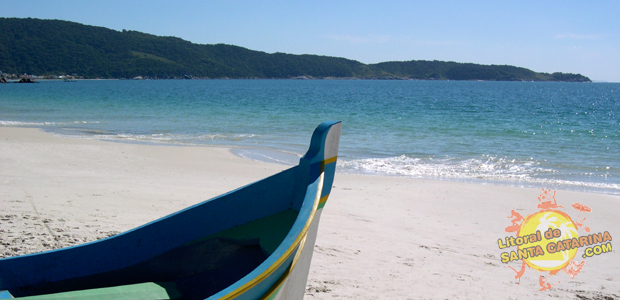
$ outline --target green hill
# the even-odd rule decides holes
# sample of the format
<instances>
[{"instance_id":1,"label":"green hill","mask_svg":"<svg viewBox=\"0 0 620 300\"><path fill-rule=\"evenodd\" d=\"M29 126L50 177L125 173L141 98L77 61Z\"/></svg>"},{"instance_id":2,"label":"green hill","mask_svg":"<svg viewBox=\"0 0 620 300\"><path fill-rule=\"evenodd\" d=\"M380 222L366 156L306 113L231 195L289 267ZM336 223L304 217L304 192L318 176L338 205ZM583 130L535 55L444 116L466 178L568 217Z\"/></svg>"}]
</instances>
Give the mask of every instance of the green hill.
<instances>
[{"instance_id":1,"label":"green hill","mask_svg":"<svg viewBox=\"0 0 620 300\"><path fill-rule=\"evenodd\" d=\"M134 31L117 31L105 28L58 20L0 18L0 68L4 73L46 75L77 74L86 78L132 78L138 76L150 78L332 78L478 80L591 81L586 77L579 74L557 73L539 73L521 67L435 61L386 62L375 64L365 64L351 59L314 55L296 55L280 53L271 54L231 45L220 44L210 45L195 44L175 37L161 37Z\"/></svg>"}]
</instances>

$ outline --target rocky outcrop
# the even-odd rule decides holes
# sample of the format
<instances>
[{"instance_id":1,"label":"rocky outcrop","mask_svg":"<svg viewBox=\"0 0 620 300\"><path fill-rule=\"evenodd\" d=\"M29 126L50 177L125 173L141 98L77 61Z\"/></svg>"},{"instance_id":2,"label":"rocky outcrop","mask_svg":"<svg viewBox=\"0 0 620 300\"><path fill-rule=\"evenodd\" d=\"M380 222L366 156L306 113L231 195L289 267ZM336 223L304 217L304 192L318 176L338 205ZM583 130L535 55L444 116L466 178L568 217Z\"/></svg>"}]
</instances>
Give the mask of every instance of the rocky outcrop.
<instances>
[{"instance_id":1,"label":"rocky outcrop","mask_svg":"<svg viewBox=\"0 0 620 300\"><path fill-rule=\"evenodd\" d=\"M37 83L37 82L30 78L22 78L16 83Z\"/></svg>"}]
</instances>

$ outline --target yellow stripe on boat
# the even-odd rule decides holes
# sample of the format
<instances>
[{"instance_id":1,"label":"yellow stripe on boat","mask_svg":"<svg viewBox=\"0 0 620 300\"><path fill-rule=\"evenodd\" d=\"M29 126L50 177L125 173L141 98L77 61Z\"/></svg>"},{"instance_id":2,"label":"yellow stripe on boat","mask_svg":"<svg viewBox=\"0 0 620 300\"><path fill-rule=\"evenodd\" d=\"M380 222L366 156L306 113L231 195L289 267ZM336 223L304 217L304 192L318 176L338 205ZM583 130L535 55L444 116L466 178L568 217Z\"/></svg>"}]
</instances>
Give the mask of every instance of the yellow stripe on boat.
<instances>
[{"instance_id":1,"label":"yellow stripe on boat","mask_svg":"<svg viewBox=\"0 0 620 300\"><path fill-rule=\"evenodd\" d=\"M222 299L233 299L237 297L258 284L268 277L272 272L278 268L292 255L295 250L301 246L301 243L304 239L313 220L320 201L320 196L323 186L324 173L322 171L319 178L319 182L316 195L311 213L302 230L290 247L285 252L279 259L266 270L256 277L242 286L221 298Z\"/></svg>"}]
</instances>

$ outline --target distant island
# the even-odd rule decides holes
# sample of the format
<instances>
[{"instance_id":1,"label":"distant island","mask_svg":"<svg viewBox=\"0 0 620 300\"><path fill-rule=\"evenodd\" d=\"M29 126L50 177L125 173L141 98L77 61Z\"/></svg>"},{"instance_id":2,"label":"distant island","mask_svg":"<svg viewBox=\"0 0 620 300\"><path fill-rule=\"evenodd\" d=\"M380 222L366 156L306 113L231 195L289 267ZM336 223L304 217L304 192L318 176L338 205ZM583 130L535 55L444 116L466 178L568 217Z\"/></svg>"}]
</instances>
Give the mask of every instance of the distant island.
<instances>
[{"instance_id":1,"label":"distant island","mask_svg":"<svg viewBox=\"0 0 620 300\"><path fill-rule=\"evenodd\" d=\"M0 75L8 77L26 74L51 77L63 75L88 79L125 79L138 78L151 79L244 78L301 79L395 79L418 80L474 80L497 81L550 81L591 82L589 78L579 74L557 72L552 74L537 72L524 68L506 65L484 65L469 63L415 60L400 62L385 62L374 64L367 64L344 58L315 55L297 55L281 53L268 53L225 44L196 44L174 37L162 37L134 31L119 31L67 21L12 18L0 18Z\"/></svg>"}]
</instances>

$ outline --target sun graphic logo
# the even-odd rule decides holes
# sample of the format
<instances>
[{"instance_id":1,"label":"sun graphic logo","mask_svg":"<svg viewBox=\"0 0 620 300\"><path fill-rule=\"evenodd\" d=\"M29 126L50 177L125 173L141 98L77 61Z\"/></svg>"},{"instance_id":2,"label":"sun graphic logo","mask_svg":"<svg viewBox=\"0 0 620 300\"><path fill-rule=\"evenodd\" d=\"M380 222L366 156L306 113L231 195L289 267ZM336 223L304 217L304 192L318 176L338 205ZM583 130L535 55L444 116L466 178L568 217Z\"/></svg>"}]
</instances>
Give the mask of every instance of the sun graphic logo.
<instances>
[{"instance_id":1,"label":"sun graphic logo","mask_svg":"<svg viewBox=\"0 0 620 300\"><path fill-rule=\"evenodd\" d=\"M542 211L526 217L523 221L517 233L517 237L530 236L539 232L544 233L545 238L527 245L527 247L538 246L545 251L543 255L529 257L523 260L531 268L541 271L552 271L562 269L576 256L578 248L566 249L564 241L571 240L578 237L577 227L568 215L560 211L552 210L554 211ZM525 245L520 245L516 249L522 249Z\"/></svg>"},{"instance_id":2,"label":"sun graphic logo","mask_svg":"<svg viewBox=\"0 0 620 300\"><path fill-rule=\"evenodd\" d=\"M545 276L539 275L540 292L551 288L550 278L562 271L572 279L579 273L585 264L585 260L578 263L574 260L577 256L580 247L584 247L582 258L589 257L612 251L611 242L611 235L607 231L595 234L579 235L579 228L589 234L590 228L584 225L586 217L580 218L582 213L588 213L592 211L588 206L578 203L574 203L570 206L579 213L574 221L570 215L563 211L563 207L558 204L555 198L556 192L546 188L542 192L539 197L538 211L523 218L519 213L513 210L510 216L512 225L505 228L505 232L515 232L516 236L508 236L503 239L498 239L498 245L500 249L516 247L516 250L503 252L500 256L503 263L522 260L520 271L509 266L516 273L515 278L520 281L527 268L543 272L550 272Z\"/></svg>"}]
</instances>

